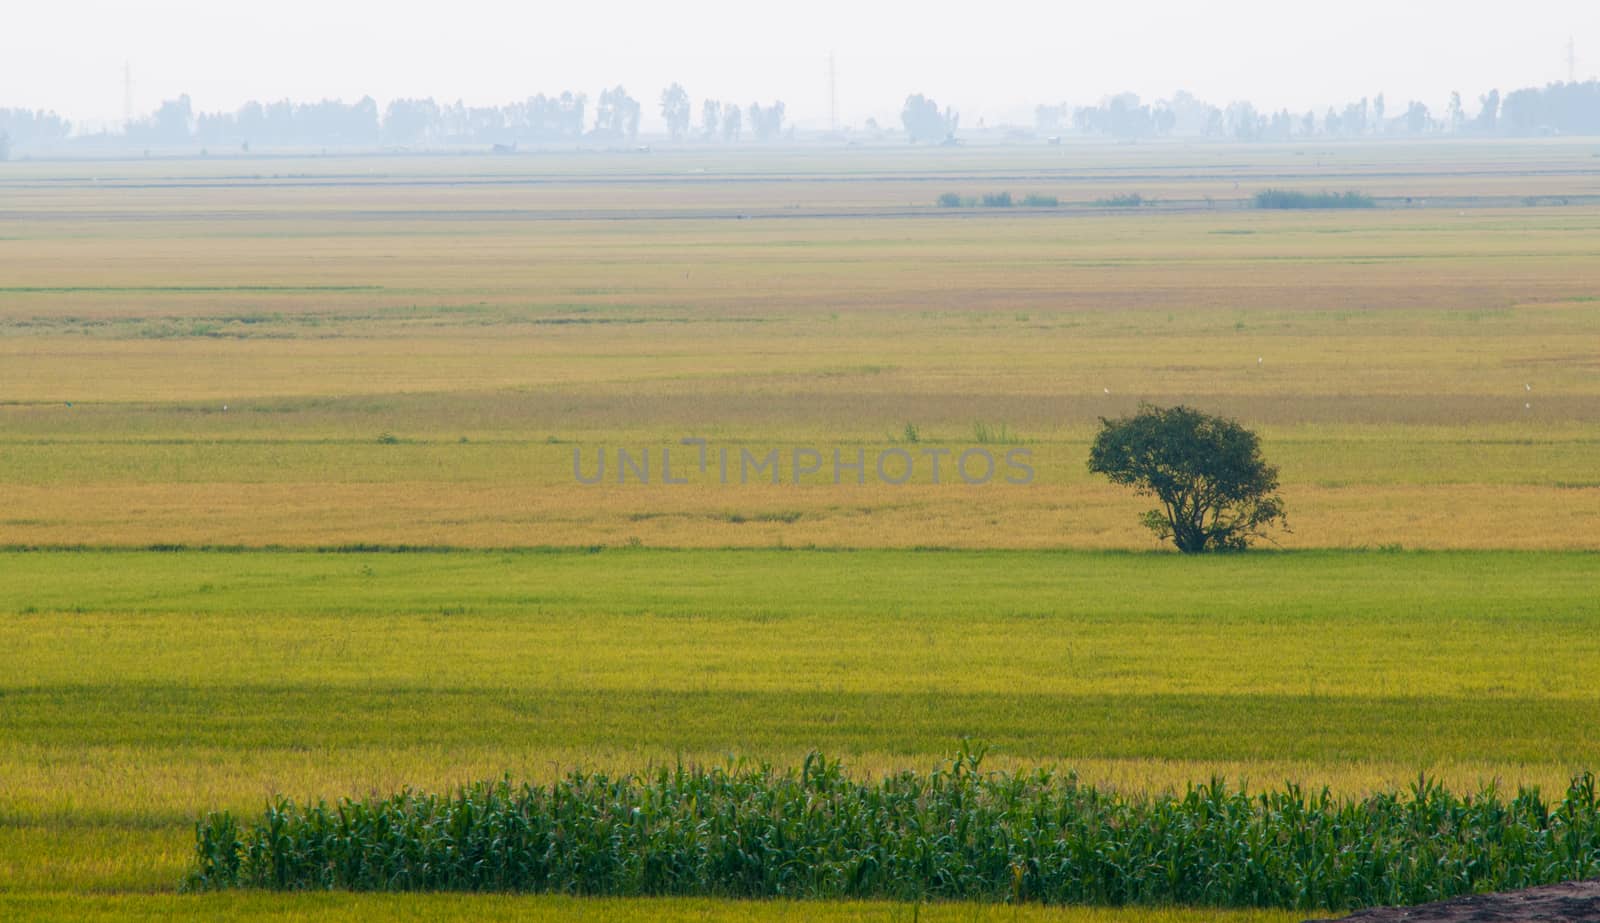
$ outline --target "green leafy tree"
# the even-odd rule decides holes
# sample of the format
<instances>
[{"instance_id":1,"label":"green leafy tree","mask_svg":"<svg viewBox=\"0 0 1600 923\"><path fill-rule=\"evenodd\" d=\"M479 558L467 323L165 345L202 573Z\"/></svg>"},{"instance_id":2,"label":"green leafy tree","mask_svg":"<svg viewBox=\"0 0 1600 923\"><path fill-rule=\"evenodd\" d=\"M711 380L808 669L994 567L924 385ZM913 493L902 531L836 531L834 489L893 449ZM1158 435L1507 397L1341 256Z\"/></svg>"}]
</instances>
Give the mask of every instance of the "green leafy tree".
<instances>
[{"instance_id":1,"label":"green leafy tree","mask_svg":"<svg viewBox=\"0 0 1600 923\"><path fill-rule=\"evenodd\" d=\"M1263 461L1257 436L1234 421L1181 406L1166 409L1144 404L1134 416L1113 420L1101 418L1102 427L1090 451L1089 471L1105 475L1114 483L1132 486L1142 495L1156 496L1162 507L1143 514L1142 522L1163 540L1171 539L1182 553L1244 549L1274 526L1288 530L1282 500L1277 496L1278 470Z\"/></svg>"}]
</instances>

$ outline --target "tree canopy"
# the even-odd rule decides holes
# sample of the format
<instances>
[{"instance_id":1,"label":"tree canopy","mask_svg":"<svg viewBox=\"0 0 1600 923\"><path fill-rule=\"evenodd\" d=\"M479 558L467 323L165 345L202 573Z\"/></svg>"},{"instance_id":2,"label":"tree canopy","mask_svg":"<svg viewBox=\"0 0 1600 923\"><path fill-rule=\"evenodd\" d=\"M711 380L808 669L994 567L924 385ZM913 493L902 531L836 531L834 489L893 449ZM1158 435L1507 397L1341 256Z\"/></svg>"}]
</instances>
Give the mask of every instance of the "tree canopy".
<instances>
[{"instance_id":1,"label":"tree canopy","mask_svg":"<svg viewBox=\"0 0 1600 923\"><path fill-rule=\"evenodd\" d=\"M688 131L691 119L691 105L689 96L681 84L675 82L661 94L661 113L668 127L672 140L679 141Z\"/></svg>"},{"instance_id":2,"label":"tree canopy","mask_svg":"<svg viewBox=\"0 0 1600 923\"><path fill-rule=\"evenodd\" d=\"M900 118L909 138L914 143L920 141L941 142L953 136L959 125L959 115L947 107L941 112L935 101L920 94L913 94L906 99Z\"/></svg>"},{"instance_id":3,"label":"tree canopy","mask_svg":"<svg viewBox=\"0 0 1600 923\"><path fill-rule=\"evenodd\" d=\"M1278 470L1263 460L1257 435L1234 421L1182 406L1167 409L1143 404L1134 416L1113 420L1101 418L1102 427L1091 448L1089 470L1160 500L1161 508L1145 512L1141 521L1163 540L1170 539L1184 553L1243 549L1273 527L1287 528L1282 500L1277 496Z\"/></svg>"}]
</instances>

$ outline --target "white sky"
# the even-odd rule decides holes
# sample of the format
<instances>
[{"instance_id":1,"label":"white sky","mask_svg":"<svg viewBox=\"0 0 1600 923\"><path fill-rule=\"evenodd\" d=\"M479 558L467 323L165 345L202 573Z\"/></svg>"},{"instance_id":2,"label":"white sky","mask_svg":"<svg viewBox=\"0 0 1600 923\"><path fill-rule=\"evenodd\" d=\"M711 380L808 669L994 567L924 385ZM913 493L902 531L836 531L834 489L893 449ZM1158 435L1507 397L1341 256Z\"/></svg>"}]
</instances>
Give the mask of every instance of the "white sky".
<instances>
[{"instance_id":1,"label":"white sky","mask_svg":"<svg viewBox=\"0 0 1600 923\"><path fill-rule=\"evenodd\" d=\"M656 127L659 90L676 79L688 88L696 111L704 95L745 103L783 99L792 121L825 126L828 114L827 53L836 53L841 122L857 125L869 115L893 124L906 94L919 91L961 111L964 126L1007 120L1029 122L1036 102L1092 103L1110 93L1131 90L1153 101L1183 87L1216 104L1247 97L1261 107L1302 111L1384 92L1393 113L1414 97L1441 111L1451 90L1460 90L1470 114L1480 93L1566 79L1566 42L1575 39L1580 80L1600 73L1600 0L1344 0L1312 4L1290 0L1162 0L925 2L706 0L613 0L601 3L367 0L236 2L232 0L4 0L0 20L0 107L50 108L75 121L121 120L124 61L132 64L136 113L186 91L200 110L234 109L247 99L297 99L422 96L486 105L569 88L595 98L602 87L621 83L644 104L646 131Z\"/></svg>"}]
</instances>

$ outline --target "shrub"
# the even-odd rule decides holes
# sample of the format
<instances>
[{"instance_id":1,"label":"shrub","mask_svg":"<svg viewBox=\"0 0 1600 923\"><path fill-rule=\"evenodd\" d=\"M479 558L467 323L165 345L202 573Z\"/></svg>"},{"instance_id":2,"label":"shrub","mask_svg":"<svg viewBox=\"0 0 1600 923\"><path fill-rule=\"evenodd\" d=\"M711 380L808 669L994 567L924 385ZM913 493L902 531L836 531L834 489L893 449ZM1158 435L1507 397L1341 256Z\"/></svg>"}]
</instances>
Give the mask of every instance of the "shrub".
<instances>
[{"instance_id":1,"label":"shrub","mask_svg":"<svg viewBox=\"0 0 1600 923\"><path fill-rule=\"evenodd\" d=\"M1097 204L1106 207L1129 208L1136 208L1142 206L1145 201L1140 193L1132 193L1130 194L1119 194L1104 199L1098 200Z\"/></svg>"},{"instance_id":2,"label":"shrub","mask_svg":"<svg viewBox=\"0 0 1600 923\"><path fill-rule=\"evenodd\" d=\"M981 199L983 206L988 207L995 207L1008 208L1013 206L1013 201L1009 192L1002 192L991 194L984 194Z\"/></svg>"},{"instance_id":3,"label":"shrub","mask_svg":"<svg viewBox=\"0 0 1600 923\"><path fill-rule=\"evenodd\" d=\"M1022 204L1027 207L1058 207L1059 203L1058 197L1051 195L1029 194L1022 199Z\"/></svg>"},{"instance_id":4,"label":"shrub","mask_svg":"<svg viewBox=\"0 0 1600 923\"><path fill-rule=\"evenodd\" d=\"M1322 209L1345 208L1375 208L1375 202L1370 196L1354 191L1339 193L1308 193L1289 190L1268 189L1257 192L1254 198L1255 207L1263 209Z\"/></svg>"},{"instance_id":5,"label":"shrub","mask_svg":"<svg viewBox=\"0 0 1600 923\"><path fill-rule=\"evenodd\" d=\"M963 203L960 195L952 192L942 193L938 198L937 203L940 207L951 208L961 207Z\"/></svg>"}]
</instances>

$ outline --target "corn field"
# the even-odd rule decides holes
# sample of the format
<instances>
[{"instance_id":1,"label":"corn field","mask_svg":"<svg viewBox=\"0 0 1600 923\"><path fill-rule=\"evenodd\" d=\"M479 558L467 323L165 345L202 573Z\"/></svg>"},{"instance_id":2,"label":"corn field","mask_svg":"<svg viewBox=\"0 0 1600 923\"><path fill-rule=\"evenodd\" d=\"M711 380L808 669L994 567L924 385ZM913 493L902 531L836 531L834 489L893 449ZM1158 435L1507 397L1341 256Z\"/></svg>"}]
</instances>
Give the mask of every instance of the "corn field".
<instances>
[{"instance_id":1,"label":"corn field","mask_svg":"<svg viewBox=\"0 0 1600 923\"><path fill-rule=\"evenodd\" d=\"M185 884L192 891L228 888L548 892L583 895L691 895L756 898L868 898L1115 905L1144 904L1341 910L1373 905L1419 903L1472 892L1517 888L1600 874L1600 811L1593 774L1576 777L1559 803L1526 788L1507 800L1491 787L1463 797L1422 778L1407 791L1346 800L1292 786L1254 795L1215 779L1179 794L1127 797L1044 771L1014 774L981 771L981 750L967 750L928 774L908 772L869 783L850 780L839 763L812 755L797 772L764 765L663 769L645 777L576 773L548 786L481 781L444 796L407 791L390 797L304 806L282 799L247 826L228 813L213 813L196 825L198 863Z\"/></svg>"}]
</instances>

